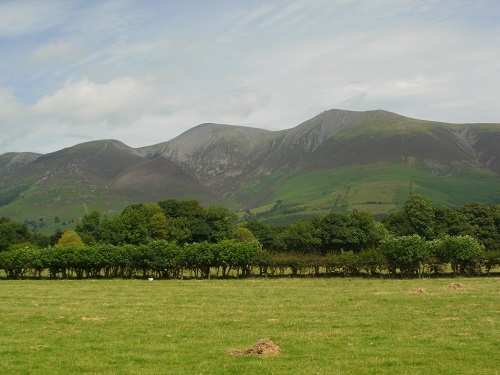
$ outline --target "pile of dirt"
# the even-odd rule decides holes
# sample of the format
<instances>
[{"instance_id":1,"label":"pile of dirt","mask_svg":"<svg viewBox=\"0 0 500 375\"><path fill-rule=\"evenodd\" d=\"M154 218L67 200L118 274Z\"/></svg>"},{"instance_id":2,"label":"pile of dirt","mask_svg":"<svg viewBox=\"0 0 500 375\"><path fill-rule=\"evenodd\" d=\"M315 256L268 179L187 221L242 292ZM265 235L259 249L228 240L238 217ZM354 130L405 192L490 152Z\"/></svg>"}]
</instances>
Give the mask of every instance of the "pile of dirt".
<instances>
[{"instance_id":1,"label":"pile of dirt","mask_svg":"<svg viewBox=\"0 0 500 375\"><path fill-rule=\"evenodd\" d=\"M454 283L450 284L444 289L449 290L464 290L468 289L464 284L458 283Z\"/></svg>"},{"instance_id":2,"label":"pile of dirt","mask_svg":"<svg viewBox=\"0 0 500 375\"><path fill-rule=\"evenodd\" d=\"M261 339L255 343L252 347L241 350L235 349L230 349L228 354L235 356L248 356L255 355L274 356L279 355L281 351L279 346L275 343L269 339Z\"/></svg>"}]
</instances>

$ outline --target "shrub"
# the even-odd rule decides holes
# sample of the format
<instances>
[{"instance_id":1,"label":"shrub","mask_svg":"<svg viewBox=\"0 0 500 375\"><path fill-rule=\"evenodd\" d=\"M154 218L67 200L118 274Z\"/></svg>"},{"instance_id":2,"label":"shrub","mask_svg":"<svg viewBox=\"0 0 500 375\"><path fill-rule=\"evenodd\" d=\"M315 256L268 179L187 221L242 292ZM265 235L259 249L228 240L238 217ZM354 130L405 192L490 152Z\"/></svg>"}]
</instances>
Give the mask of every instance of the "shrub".
<instances>
[{"instance_id":1,"label":"shrub","mask_svg":"<svg viewBox=\"0 0 500 375\"><path fill-rule=\"evenodd\" d=\"M381 244L381 250L387 260L389 268L393 273L398 268L403 276L407 277L419 271L421 265L428 258L429 252L428 242L416 234L411 236L389 237L383 240Z\"/></svg>"}]
</instances>

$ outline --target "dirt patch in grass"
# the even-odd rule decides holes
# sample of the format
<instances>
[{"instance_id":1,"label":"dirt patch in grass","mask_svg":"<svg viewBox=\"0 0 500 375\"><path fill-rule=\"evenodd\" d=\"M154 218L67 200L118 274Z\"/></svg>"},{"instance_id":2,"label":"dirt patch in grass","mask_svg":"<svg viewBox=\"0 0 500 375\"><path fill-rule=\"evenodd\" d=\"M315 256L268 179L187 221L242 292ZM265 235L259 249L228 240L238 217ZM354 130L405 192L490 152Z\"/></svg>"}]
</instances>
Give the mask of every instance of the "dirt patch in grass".
<instances>
[{"instance_id":1,"label":"dirt patch in grass","mask_svg":"<svg viewBox=\"0 0 500 375\"><path fill-rule=\"evenodd\" d=\"M235 356L250 356L255 355L274 356L278 356L281 352L279 345L275 343L269 339L262 339L258 341L253 345L249 348L241 350L235 349L229 349L229 354Z\"/></svg>"},{"instance_id":2,"label":"dirt patch in grass","mask_svg":"<svg viewBox=\"0 0 500 375\"><path fill-rule=\"evenodd\" d=\"M458 283L454 283L450 284L444 289L449 290L464 290L468 289L464 284Z\"/></svg>"},{"instance_id":3,"label":"dirt patch in grass","mask_svg":"<svg viewBox=\"0 0 500 375\"><path fill-rule=\"evenodd\" d=\"M418 288L412 291L406 293L408 294L426 294L428 293L426 289L424 288Z\"/></svg>"}]
</instances>

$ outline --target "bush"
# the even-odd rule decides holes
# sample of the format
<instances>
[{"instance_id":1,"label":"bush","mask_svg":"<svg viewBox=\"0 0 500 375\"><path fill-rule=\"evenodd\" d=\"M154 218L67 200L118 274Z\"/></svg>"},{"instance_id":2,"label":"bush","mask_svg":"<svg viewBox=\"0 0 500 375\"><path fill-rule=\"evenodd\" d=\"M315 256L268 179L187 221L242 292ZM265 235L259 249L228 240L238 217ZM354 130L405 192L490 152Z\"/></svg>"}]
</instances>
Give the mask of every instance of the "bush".
<instances>
[{"instance_id":1,"label":"bush","mask_svg":"<svg viewBox=\"0 0 500 375\"><path fill-rule=\"evenodd\" d=\"M389 269L393 274L398 267L403 276L408 277L415 273L418 273L423 262L426 261L429 255L429 247L427 241L417 235L411 235L413 236L389 237L383 240L381 244L381 250L387 260Z\"/></svg>"},{"instance_id":2,"label":"bush","mask_svg":"<svg viewBox=\"0 0 500 375\"><path fill-rule=\"evenodd\" d=\"M484 251L484 246L480 244L477 240L470 236L466 235L467 236L447 236L443 238L441 245L437 249L437 256L442 261L451 263L454 275L476 275L480 273L480 268L481 256Z\"/></svg>"}]
</instances>

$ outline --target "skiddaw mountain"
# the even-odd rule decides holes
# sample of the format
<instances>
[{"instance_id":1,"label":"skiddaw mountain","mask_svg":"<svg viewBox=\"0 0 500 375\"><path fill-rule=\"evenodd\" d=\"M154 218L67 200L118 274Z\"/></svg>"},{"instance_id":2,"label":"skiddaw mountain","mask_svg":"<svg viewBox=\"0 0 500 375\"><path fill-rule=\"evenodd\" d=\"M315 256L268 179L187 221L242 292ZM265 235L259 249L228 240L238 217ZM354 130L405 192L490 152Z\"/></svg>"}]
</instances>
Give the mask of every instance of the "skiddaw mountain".
<instances>
[{"instance_id":1,"label":"skiddaw mountain","mask_svg":"<svg viewBox=\"0 0 500 375\"><path fill-rule=\"evenodd\" d=\"M294 220L332 212L346 212L354 210L369 210L376 214L384 214L396 209L413 193L421 193L437 204L452 206L478 201L490 204L500 204L500 124L452 124L412 119L384 111L355 112L331 109L291 129L275 131L239 126L215 124L202 124L168 141L151 146L134 149L116 140L104 140L85 143L44 155L29 153L9 153L0 155L0 214L21 221L27 220L44 230L71 227L85 212L96 209L109 215L117 214L127 205L140 202L155 202L168 199L195 199L206 205L216 203L223 204L248 217L256 217L270 221Z\"/></svg>"}]
</instances>

